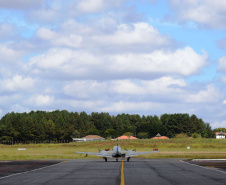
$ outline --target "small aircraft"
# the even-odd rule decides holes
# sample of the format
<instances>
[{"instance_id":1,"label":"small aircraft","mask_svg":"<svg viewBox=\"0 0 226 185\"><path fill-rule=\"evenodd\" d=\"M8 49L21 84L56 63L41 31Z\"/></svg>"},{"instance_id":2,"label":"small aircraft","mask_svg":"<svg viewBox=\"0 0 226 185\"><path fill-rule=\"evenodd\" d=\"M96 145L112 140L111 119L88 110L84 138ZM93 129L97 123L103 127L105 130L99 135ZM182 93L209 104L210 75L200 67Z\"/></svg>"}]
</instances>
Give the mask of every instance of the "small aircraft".
<instances>
[{"instance_id":1,"label":"small aircraft","mask_svg":"<svg viewBox=\"0 0 226 185\"><path fill-rule=\"evenodd\" d=\"M123 158L127 158L127 162L129 162L130 158L130 157L139 155L143 154L152 153L158 152L158 149L154 149L153 151L141 152L137 152L134 150L128 150L122 151L120 146L118 144L118 139L117 141L117 146L114 146L112 151L107 150L103 151L99 151L99 153L85 152L74 152L76 153L80 153L88 155L88 154L103 157L103 160L104 158L107 163L107 158L116 158L116 161L118 161L118 158L122 157Z\"/></svg>"}]
</instances>

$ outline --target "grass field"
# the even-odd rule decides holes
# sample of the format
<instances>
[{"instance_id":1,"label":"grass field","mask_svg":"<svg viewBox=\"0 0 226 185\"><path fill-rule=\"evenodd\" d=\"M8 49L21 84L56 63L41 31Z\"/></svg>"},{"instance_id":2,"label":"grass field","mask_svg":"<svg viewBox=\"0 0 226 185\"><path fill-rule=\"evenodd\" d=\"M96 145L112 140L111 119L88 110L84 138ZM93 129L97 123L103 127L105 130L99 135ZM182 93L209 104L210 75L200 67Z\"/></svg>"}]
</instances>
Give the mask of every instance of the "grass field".
<instances>
[{"instance_id":1,"label":"grass field","mask_svg":"<svg viewBox=\"0 0 226 185\"><path fill-rule=\"evenodd\" d=\"M197 159L204 158L226 159L226 139L222 140L210 139L181 139L159 140L152 140L148 139L146 140L120 140L119 145L124 149L136 149L137 152L146 151L151 151L155 148L158 148L160 152L152 154L141 155L138 157L149 158L182 158ZM96 158L100 157L90 155L86 158L84 154L75 154L75 151L81 151L98 152L100 148L102 151L106 148L112 149L112 147L116 145L116 141L95 141L91 142L74 143L54 144L27 144L5 145L0 145L0 160L21 160L44 159L67 159ZM26 150L18 150L18 148L26 148ZM191 149L186 149L188 145Z\"/></svg>"}]
</instances>

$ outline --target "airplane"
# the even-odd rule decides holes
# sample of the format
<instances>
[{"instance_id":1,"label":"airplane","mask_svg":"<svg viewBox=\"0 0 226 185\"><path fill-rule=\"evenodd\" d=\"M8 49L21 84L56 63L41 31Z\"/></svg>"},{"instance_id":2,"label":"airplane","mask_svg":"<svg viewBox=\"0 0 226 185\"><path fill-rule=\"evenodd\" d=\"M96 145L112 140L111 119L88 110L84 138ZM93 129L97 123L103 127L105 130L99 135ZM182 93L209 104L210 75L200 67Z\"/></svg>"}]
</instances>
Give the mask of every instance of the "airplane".
<instances>
[{"instance_id":1,"label":"airplane","mask_svg":"<svg viewBox=\"0 0 226 185\"><path fill-rule=\"evenodd\" d=\"M127 158L127 162L129 162L130 158L133 156L135 156L143 154L159 152L157 149L152 150L154 151L141 152L137 152L134 150L124 150L126 151L121 150L121 148L118 144L118 139L117 141L117 146L114 146L112 151L99 151L99 153L85 152L74 152L77 153L86 154L88 157L88 154L103 157L104 160L105 158L105 162L107 162L107 158L116 158L117 163L118 162L118 158L122 157L123 158Z\"/></svg>"}]
</instances>

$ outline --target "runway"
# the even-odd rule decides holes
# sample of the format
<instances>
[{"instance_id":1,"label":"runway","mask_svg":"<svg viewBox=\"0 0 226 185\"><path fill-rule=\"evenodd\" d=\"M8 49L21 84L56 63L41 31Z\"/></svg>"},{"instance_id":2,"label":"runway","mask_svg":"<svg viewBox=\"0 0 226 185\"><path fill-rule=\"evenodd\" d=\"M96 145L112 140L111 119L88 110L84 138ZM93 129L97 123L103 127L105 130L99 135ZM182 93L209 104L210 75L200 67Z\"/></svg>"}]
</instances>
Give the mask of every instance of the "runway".
<instances>
[{"instance_id":1,"label":"runway","mask_svg":"<svg viewBox=\"0 0 226 185\"><path fill-rule=\"evenodd\" d=\"M122 163L121 161L117 162L113 159L106 163L103 159L93 160L85 159L87 160L76 160L60 161L48 161L49 167L47 164L39 163L45 166L36 166L39 169L27 169L31 171L22 170L19 174L12 173L1 175L7 171L0 171L0 184L3 185L55 185L69 185L73 184L80 185L120 185L121 177L121 167ZM193 162L193 164L179 160L181 159L150 159L132 158L130 162L124 162L124 180L126 185L148 185L152 184L163 185L189 185L193 184L206 185L226 185L226 171L223 169L218 170L218 169L200 166L197 166L198 162ZM35 164L39 164L37 160ZM14 170L17 168L14 165ZM8 171L10 171L9 166ZM1 168L1 170L5 169Z\"/></svg>"}]
</instances>

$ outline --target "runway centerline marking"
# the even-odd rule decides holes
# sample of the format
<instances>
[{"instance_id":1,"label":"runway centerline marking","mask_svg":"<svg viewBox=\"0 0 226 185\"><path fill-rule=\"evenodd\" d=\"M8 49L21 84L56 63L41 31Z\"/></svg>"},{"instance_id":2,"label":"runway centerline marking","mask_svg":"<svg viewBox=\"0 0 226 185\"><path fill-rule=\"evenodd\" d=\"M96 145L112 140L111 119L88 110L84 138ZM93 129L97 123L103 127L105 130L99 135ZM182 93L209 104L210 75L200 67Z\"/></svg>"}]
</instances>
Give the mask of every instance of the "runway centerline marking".
<instances>
[{"instance_id":1,"label":"runway centerline marking","mask_svg":"<svg viewBox=\"0 0 226 185\"><path fill-rule=\"evenodd\" d=\"M124 166L123 161L122 159L121 172L121 181L120 185L125 185L124 176Z\"/></svg>"}]
</instances>

